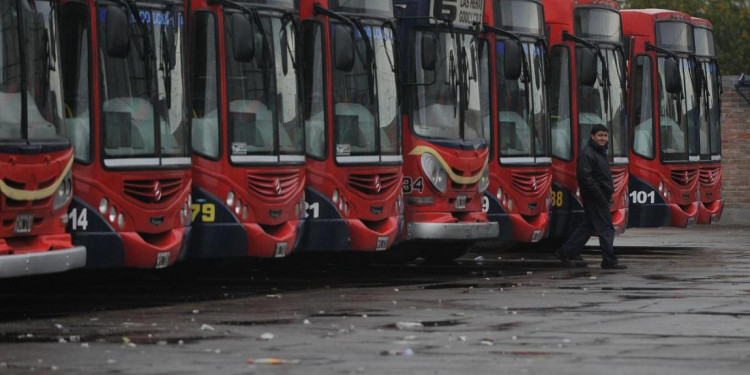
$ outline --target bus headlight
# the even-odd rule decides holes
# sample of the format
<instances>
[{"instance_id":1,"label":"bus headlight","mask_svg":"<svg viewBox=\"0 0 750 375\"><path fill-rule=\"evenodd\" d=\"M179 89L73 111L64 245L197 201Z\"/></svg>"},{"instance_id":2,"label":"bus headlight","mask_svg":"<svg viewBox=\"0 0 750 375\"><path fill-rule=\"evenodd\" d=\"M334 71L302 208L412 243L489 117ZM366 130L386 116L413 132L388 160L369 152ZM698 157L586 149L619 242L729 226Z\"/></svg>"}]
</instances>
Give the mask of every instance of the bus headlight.
<instances>
[{"instance_id":1,"label":"bus headlight","mask_svg":"<svg viewBox=\"0 0 750 375\"><path fill-rule=\"evenodd\" d=\"M67 204L70 200L72 196L72 173L70 170L63 179L54 195L53 210L57 210L61 208Z\"/></svg>"},{"instance_id":2,"label":"bus headlight","mask_svg":"<svg viewBox=\"0 0 750 375\"><path fill-rule=\"evenodd\" d=\"M230 191L227 195L226 202L227 206L231 207L232 206L234 205L235 199L235 195L233 191Z\"/></svg>"},{"instance_id":3,"label":"bus headlight","mask_svg":"<svg viewBox=\"0 0 750 375\"><path fill-rule=\"evenodd\" d=\"M100 201L99 208L99 212L103 215L105 215L107 212L109 203L107 198L106 197L102 197L102 198Z\"/></svg>"},{"instance_id":4,"label":"bus headlight","mask_svg":"<svg viewBox=\"0 0 750 375\"><path fill-rule=\"evenodd\" d=\"M421 157L421 166L426 176L435 188L441 193L445 193L447 188L447 174L437 159L432 155L428 153L424 153Z\"/></svg>"},{"instance_id":5,"label":"bus headlight","mask_svg":"<svg viewBox=\"0 0 750 375\"><path fill-rule=\"evenodd\" d=\"M483 171L480 179L478 185L478 193L482 193L486 190L489 185L489 166L486 166Z\"/></svg>"},{"instance_id":6,"label":"bus headlight","mask_svg":"<svg viewBox=\"0 0 750 375\"><path fill-rule=\"evenodd\" d=\"M117 211L115 207L113 205L110 209L109 214L109 218L110 222L114 223L117 215Z\"/></svg>"}]
</instances>

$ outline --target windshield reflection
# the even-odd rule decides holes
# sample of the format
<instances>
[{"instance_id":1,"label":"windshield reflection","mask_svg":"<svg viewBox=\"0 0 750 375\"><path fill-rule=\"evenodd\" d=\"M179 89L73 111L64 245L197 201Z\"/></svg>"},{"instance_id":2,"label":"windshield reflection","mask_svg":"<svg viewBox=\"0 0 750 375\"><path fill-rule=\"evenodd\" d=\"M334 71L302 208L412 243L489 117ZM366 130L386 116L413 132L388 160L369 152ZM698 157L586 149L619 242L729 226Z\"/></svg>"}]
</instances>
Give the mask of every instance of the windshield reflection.
<instances>
[{"instance_id":1,"label":"windshield reflection","mask_svg":"<svg viewBox=\"0 0 750 375\"><path fill-rule=\"evenodd\" d=\"M515 80L509 80L504 77L504 49L505 43L515 43L515 41L498 41L496 45L497 51L497 70L498 104L499 148L500 156L549 156L548 136L549 124L546 99L546 89L544 81L545 68L544 49L541 45L528 42L522 44L529 64L529 77L520 77Z\"/></svg>"},{"instance_id":2,"label":"windshield reflection","mask_svg":"<svg viewBox=\"0 0 750 375\"><path fill-rule=\"evenodd\" d=\"M109 156L123 157L132 156L183 156L188 155L186 137L187 133L184 90L182 35L184 24L182 13L152 9L141 9L138 13L140 23L130 16L130 51L123 57L110 56L106 50L106 43L100 43L102 85L100 89L102 98L102 113L105 140L104 153ZM106 20L108 8L100 6L99 13L100 40L107 40Z\"/></svg>"},{"instance_id":3,"label":"windshield reflection","mask_svg":"<svg viewBox=\"0 0 750 375\"><path fill-rule=\"evenodd\" d=\"M415 133L423 137L449 139L483 139L484 121L488 121L482 114L480 93L488 83L480 81L478 74L479 66L487 62L479 60L479 45L474 36L467 34L455 34L455 39L449 33L437 33L430 31L421 31L416 33L416 41L422 40L422 35L427 34L435 36L436 42L436 62L434 70L423 69L419 57L422 53L421 43L415 43L414 66L416 73L416 82L413 101L412 125ZM483 53L481 58L486 59L487 53Z\"/></svg>"},{"instance_id":4,"label":"windshield reflection","mask_svg":"<svg viewBox=\"0 0 750 375\"><path fill-rule=\"evenodd\" d=\"M586 144L589 138L590 130L596 123L606 126L609 130L610 142L609 151L610 161L614 161L614 158L624 158L628 156L628 143L625 108L624 79L624 58L618 49L601 48L601 53L605 60L598 59L597 67L598 77L593 86L578 85L579 126L580 145Z\"/></svg>"},{"instance_id":5,"label":"windshield reflection","mask_svg":"<svg viewBox=\"0 0 750 375\"><path fill-rule=\"evenodd\" d=\"M0 140L13 139L51 139L60 135L62 101L59 63L57 58L55 34L50 32L52 26L49 22L55 18L48 1L2 1L0 5L0 39L4 48L0 52L0 103ZM26 108L27 124L21 123L24 104ZM21 34L31 43L21 42ZM25 58L26 65L22 65L22 53ZM23 75L26 79L26 88L23 87Z\"/></svg>"},{"instance_id":6,"label":"windshield reflection","mask_svg":"<svg viewBox=\"0 0 750 375\"><path fill-rule=\"evenodd\" d=\"M245 62L236 60L232 41L236 39L230 21L225 25L228 117L229 137L228 153L233 156L256 155L302 154L304 145L303 126L299 116L297 81L297 73L293 63L296 45L294 25L278 16L262 15L260 20L263 30L259 29L257 24L253 23L255 54ZM232 19L231 15L236 13L227 11L225 19Z\"/></svg>"},{"instance_id":7,"label":"windshield reflection","mask_svg":"<svg viewBox=\"0 0 750 375\"><path fill-rule=\"evenodd\" d=\"M355 38L353 67L349 71L337 69L334 63L332 82L333 86L334 130L337 156L342 157L362 155L397 155L401 153L400 140L400 124L395 67L394 44L394 31L389 27L380 25L362 24L367 39L363 38L358 29L342 24L332 24L332 35L339 33L353 33ZM368 42L375 59L370 60Z\"/></svg>"}]
</instances>

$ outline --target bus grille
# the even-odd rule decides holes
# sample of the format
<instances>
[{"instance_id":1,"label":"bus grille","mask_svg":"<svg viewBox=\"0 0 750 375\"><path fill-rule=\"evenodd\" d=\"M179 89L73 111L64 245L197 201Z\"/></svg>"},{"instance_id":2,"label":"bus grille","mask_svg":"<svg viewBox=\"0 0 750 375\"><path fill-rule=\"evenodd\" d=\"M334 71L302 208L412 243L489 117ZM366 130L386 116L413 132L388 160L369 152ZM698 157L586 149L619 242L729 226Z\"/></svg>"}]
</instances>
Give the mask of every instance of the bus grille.
<instances>
[{"instance_id":1,"label":"bus grille","mask_svg":"<svg viewBox=\"0 0 750 375\"><path fill-rule=\"evenodd\" d=\"M536 194L547 191L547 189L551 182L551 174L545 171L532 171L528 172L516 172L512 174L512 186L519 192L530 194Z\"/></svg>"},{"instance_id":2,"label":"bus grille","mask_svg":"<svg viewBox=\"0 0 750 375\"><path fill-rule=\"evenodd\" d=\"M159 204L168 201L182 190L184 183L181 178L172 178L168 179L127 180L123 182L124 193L132 198L144 203L151 204Z\"/></svg>"},{"instance_id":3,"label":"bus grille","mask_svg":"<svg viewBox=\"0 0 750 375\"><path fill-rule=\"evenodd\" d=\"M682 169L678 170L672 170L671 175L672 181L681 186L688 186L692 185L698 177L698 171L695 169Z\"/></svg>"},{"instance_id":4,"label":"bus grille","mask_svg":"<svg viewBox=\"0 0 750 375\"><path fill-rule=\"evenodd\" d=\"M287 199L299 189L301 183L298 169L292 170L283 170L268 172L252 172L248 173L247 178L249 189L253 192L263 197L277 199Z\"/></svg>"},{"instance_id":5,"label":"bus grille","mask_svg":"<svg viewBox=\"0 0 750 375\"><path fill-rule=\"evenodd\" d=\"M16 200L6 196L5 197L4 207L9 209L13 208L22 209L40 208L48 205L50 200L54 195L44 198L30 201L28 200ZM6 178L2 181L8 186L15 189L24 190L35 190L47 188L53 184L57 178L53 178L46 181L42 181L37 184L37 186L29 186L25 183Z\"/></svg>"},{"instance_id":6,"label":"bus grille","mask_svg":"<svg viewBox=\"0 0 750 375\"><path fill-rule=\"evenodd\" d=\"M348 183L351 188L367 195L378 195L382 192L386 192L391 190L393 186L400 183L398 173L392 173L370 174L372 173L360 174L353 173L349 175Z\"/></svg>"},{"instance_id":7,"label":"bus grille","mask_svg":"<svg viewBox=\"0 0 750 375\"><path fill-rule=\"evenodd\" d=\"M720 167L708 167L704 168L701 168L699 174L700 183L703 185L712 185L719 181L721 175L721 171Z\"/></svg>"},{"instance_id":8,"label":"bus grille","mask_svg":"<svg viewBox=\"0 0 750 375\"><path fill-rule=\"evenodd\" d=\"M618 191L622 188L626 181L627 171L627 170L623 168L624 169L618 169L612 170L612 175L614 188L615 190L613 191Z\"/></svg>"}]
</instances>

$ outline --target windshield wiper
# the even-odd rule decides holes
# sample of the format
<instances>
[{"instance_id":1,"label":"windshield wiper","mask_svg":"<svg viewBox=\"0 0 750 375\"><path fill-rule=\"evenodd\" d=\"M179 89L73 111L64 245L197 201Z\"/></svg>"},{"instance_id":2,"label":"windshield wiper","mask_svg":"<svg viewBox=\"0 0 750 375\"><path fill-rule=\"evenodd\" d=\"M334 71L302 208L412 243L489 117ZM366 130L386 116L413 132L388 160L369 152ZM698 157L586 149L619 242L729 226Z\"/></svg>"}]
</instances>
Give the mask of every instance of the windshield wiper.
<instances>
[{"instance_id":1,"label":"windshield wiper","mask_svg":"<svg viewBox=\"0 0 750 375\"><path fill-rule=\"evenodd\" d=\"M221 4L238 10L249 16L258 29L261 36L262 44L261 58L256 62L263 72L264 96L268 100L270 101L270 82L271 78L268 71L271 66L275 66L273 59L273 55L271 52L270 44L263 25L262 20L257 8L251 8L231 0L208 0L209 5Z\"/></svg>"},{"instance_id":2,"label":"windshield wiper","mask_svg":"<svg viewBox=\"0 0 750 375\"><path fill-rule=\"evenodd\" d=\"M395 60L395 56L394 51L398 49L398 44L396 36L395 27L392 21L386 19L381 26L381 31L384 37L384 47L385 53L391 68L392 72L396 73ZM385 30L386 26L391 31L392 45L390 52L387 47L388 43L387 42Z\"/></svg>"},{"instance_id":3,"label":"windshield wiper","mask_svg":"<svg viewBox=\"0 0 750 375\"><path fill-rule=\"evenodd\" d=\"M521 39L519 35L515 33L485 24L483 27L483 31L502 35L507 37L513 40L521 46L521 50L523 50L523 45ZM521 81L526 84L531 81L529 64L527 56L525 52L522 55L522 76Z\"/></svg>"},{"instance_id":4,"label":"windshield wiper","mask_svg":"<svg viewBox=\"0 0 750 375\"><path fill-rule=\"evenodd\" d=\"M179 26L179 13L175 10L176 6L175 4L166 4L164 8L167 12L171 13L174 25L171 31L172 33L172 38L169 38L167 29L169 29L169 24L163 25L161 29L161 35L162 63L165 97L165 104L167 109L171 109L171 93L172 89L171 84L171 73L177 63L175 60L177 55L172 52L176 47L176 43L180 42L176 39L177 29Z\"/></svg>"},{"instance_id":5,"label":"windshield wiper","mask_svg":"<svg viewBox=\"0 0 750 375\"><path fill-rule=\"evenodd\" d=\"M531 108L533 99L531 97L529 92L532 79L529 65L528 56L525 51L519 35L515 33L495 27L487 25L484 25L484 31L502 35L507 37L519 44L522 54L522 75L519 79L524 85L524 98L527 108Z\"/></svg>"},{"instance_id":6,"label":"windshield wiper","mask_svg":"<svg viewBox=\"0 0 750 375\"><path fill-rule=\"evenodd\" d=\"M296 38L299 33L299 26L295 17L295 12L287 10L282 12L281 23L280 30L285 30L287 24L291 23L293 27L294 31L295 39L295 46L296 44ZM287 40L286 46L282 47L286 52L291 60L293 66L295 70L299 70L296 61L296 57Z\"/></svg>"},{"instance_id":7,"label":"windshield wiper","mask_svg":"<svg viewBox=\"0 0 750 375\"><path fill-rule=\"evenodd\" d=\"M540 38L535 42L535 46L541 45L542 49L542 54L544 59L543 82L546 86L548 84L549 78L551 74L551 66L550 57L548 51L548 44L545 38Z\"/></svg>"},{"instance_id":8,"label":"windshield wiper","mask_svg":"<svg viewBox=\"0 0 750 375\"><path fill-rule=\"evenodd\" d=\"M367 55L363 62L365 64L368 75L368 89L370 102L374 102L375 92L374 84L375 80L375 71L376 67L374 59L374 50L367 35L365 28L360 19L356 17L342 15L334 11L321 7L319 4L315 3L313 9L313 14L321 14L335 19L345 24L353 29L352 32L356 29L360 34L365 43ZM358 51L355 42L355 51Z\"/></svg>"},{"instance_id":9,"label":"windshield wiper","mask_svg":"<svg viewBox=\"0 0 750 375\"><path fill-rule=\"evenodd\" d=\"M142 49L138 48L140 44L136 43L136 49L141 57L145 60L146 90L147 97L152 98L151 87L153 72L152 62L156 59L154 51L149 37L148 28L141 18L139 10L134 0L113 0L117 3L124 6L128 11L134 20L141 34L142 44Z\"/></svg>"}]
</instances>

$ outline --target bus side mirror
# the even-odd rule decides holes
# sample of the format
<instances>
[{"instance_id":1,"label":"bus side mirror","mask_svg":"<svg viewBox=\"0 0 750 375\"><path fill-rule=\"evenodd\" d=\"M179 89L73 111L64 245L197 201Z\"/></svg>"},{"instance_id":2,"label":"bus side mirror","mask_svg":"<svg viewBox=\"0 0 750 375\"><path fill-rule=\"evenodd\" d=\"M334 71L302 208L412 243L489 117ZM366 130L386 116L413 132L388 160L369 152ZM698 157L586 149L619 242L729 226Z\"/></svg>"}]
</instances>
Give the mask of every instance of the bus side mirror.
<instances>
[{"instance_id":1,"label":"bus side mirror","mask_svg":"<svg viewBox=\"0 0 750 375\"><path fill-rule=\"evenodd\" d=\"M598 72L597 65L597 57L593 51L589 48L581 48L579 57L580 61L579 65L580 69L578 70L579 80L579 84L586 86L593 86L596 82Z\"/></svg>"},{"instance_id":2,"label":"bus side mirror","mask_svg":"<svg viewBox=\"0 0 750 375\"><path fill-rule=\"evenodd\" d=\"M129 51L130 43L129 24L127 14L120 8L113 5L107 6L107 17L105 26L106 34L106 49L109 56L117 58L122 58L126 57Z\"/></svg>"},{"instance_id":3,"label":"bus side mirror","mask_svg":"<svg viewBox=\"0 0 750 375\"><path fill-rule=\"evenodd\" d=\"M334 56L335 66L337 70L348 72L352 70L354 66L354 55L355 51L353 31L348 28L350 27L343 26L335 28L334 43Z\"/></svg>"},{"instance_id":4,"label":"bus side mirror","mask_svg":"<svg viewBox=\"0 0 750 375\"><path fill-rule=\"evenodd\" d=\"M238 13L234 13L231 18L232 42L233 56L234 60L240 62L248 62L253 59L255 51L255 37L250 20L245 15Z\"/></svg>"},{"instance_id":5,"label":"bus side mirror","mask_svg":"<svg viewBox=\"0 0 750 375\"><path fill-rule=\"evenodd\" d=\"M523 49L520 42L507 40L503 44L504 51L503 58L503 74L505 79L510 80L516 80L522 75Z\"/></svg>"},{"instance_id":6,"label":"bus side mirror","mask_svg":"<svg viewBox=\"0 0 750 375\"><path fill-rule=\"evenodd\" d=\"M677 62L672 59L665 59L665 79L666 89L668 93L672 94L676 94L682 92L682 85L679 67Z\"/></svg>"},{"instance_id":7,"label":"bus side mirror","mask_svg":"<svg viewBox=\"0 0 750 375\"><path fill-rule=\"evenodd\" d=\"M426 71L434 71L436 67L436 62L437 58L436 53L436 48L437 42L435 36L431 34L422 34L421 41L421 61L422 69Z\"/></svg>"}]
</instances>

